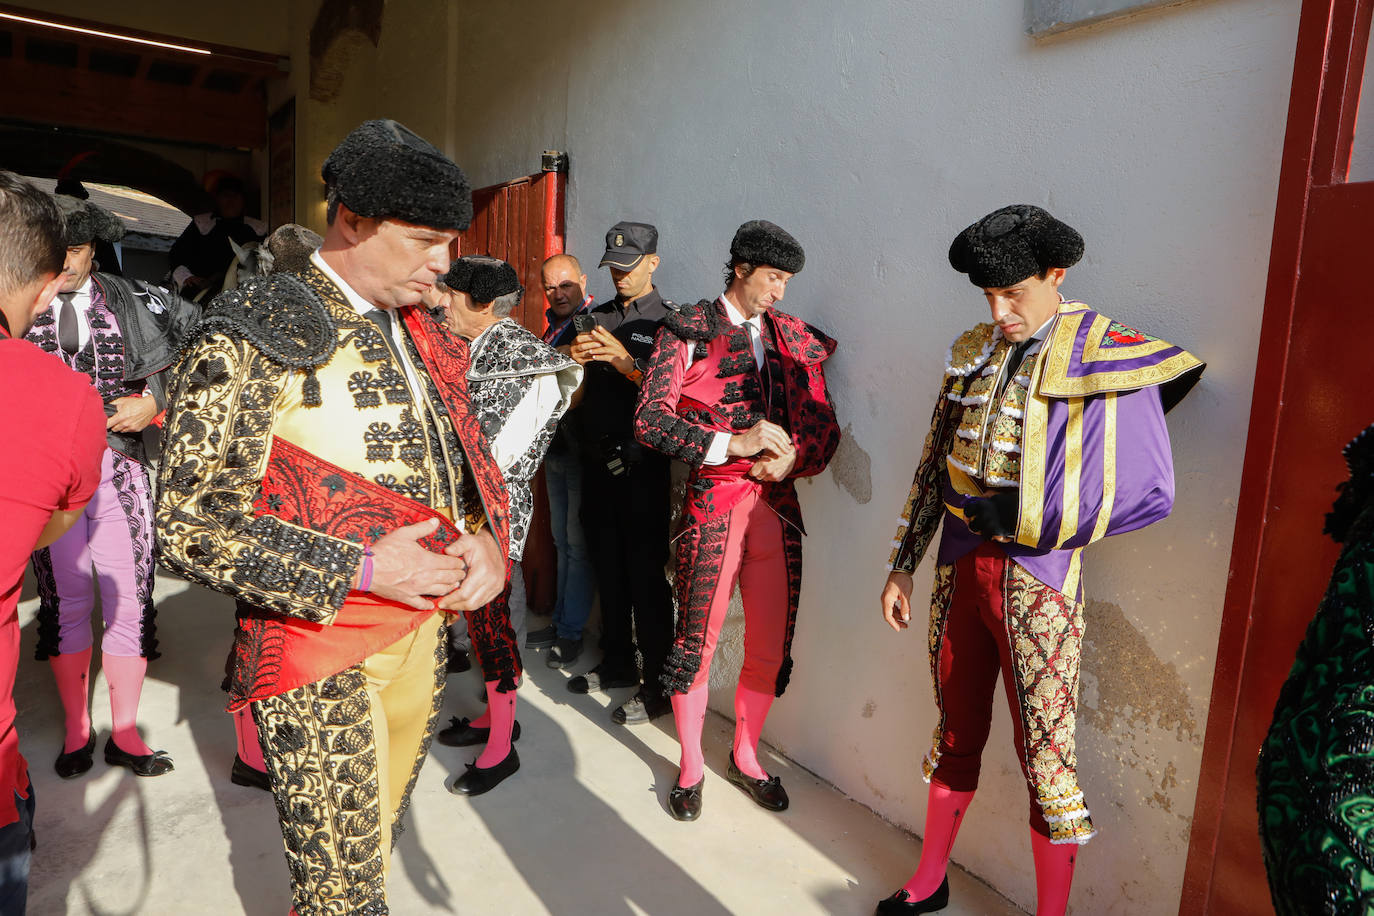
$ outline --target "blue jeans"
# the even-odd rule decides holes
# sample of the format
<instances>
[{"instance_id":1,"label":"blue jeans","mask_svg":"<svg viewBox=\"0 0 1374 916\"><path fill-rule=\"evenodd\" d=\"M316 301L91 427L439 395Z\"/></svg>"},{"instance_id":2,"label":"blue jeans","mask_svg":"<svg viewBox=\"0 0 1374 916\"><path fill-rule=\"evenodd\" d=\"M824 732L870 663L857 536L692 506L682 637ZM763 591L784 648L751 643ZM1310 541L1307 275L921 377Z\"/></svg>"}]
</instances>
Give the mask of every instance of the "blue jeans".
<instances>
[{"instance_id":1,"label":"blue jeans","mask_svg":"<svg viewBox=\"0 0 1374 916\"><path fill-rule=\"evenodd\" d=\"M24 916L26 909L27 890L33 840L32 827L35 803L33 786L29 784L26 798L14 797L19 820L0 828L0 916Z\"/></svg>"},{"instance_id":2,"label":"blue jeans","mask_svg":"<svg viewBox=\"0 0 1374 916\"><path fill-rule=\"evenodd\" d=\"M587 542L580 516L583 472L579 456L575 453L550 450L545 459L544 468L549 500L551 528L557 554L557 597L553 617L559 638L580 639L590 611L595 589L595 574L589 558Z\"/></svg>"}]
</instances>

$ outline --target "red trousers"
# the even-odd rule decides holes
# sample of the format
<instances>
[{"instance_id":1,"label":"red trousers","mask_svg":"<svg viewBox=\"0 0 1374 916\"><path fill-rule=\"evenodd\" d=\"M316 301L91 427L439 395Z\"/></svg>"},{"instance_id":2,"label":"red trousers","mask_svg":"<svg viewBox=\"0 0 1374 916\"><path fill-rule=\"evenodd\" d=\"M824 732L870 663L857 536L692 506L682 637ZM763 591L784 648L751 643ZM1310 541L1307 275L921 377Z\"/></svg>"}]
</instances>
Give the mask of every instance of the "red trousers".
<instances>
[{"instance_id":1,"label":"red trousers","mask_svg":"<svg viewBox=\"0 0 1374 916\"><path fill-rule=\"evenodd\" d=\"M931 610L930 635L931 664L940 719L925 766L925 777L957 792L977 789L983 749L988 738L996 682L1000 671L1012 719L1015 747L1029 791L1031 828L1055 842L1083 842L1095 833L1076 778L1075 726L1083 611L1077 601L1035 580L990 541L951 565L938 566Z\"/></svg>"},{"instance_id":2,"label":"red trousers","mask_svg":"<svg viewBox=\"0 0 1374 916\"><path fill-rule=\"evenodd\" d=\"M680 538L676 579L679 607L677 631L665 674L670 693L680 693L706 685L720 630L727 614L736 580L739 584L745 617L744 660L738 684L765 694L774 694L788 646L791 596L783 520L761 497L761 487L749 481L733 481L728 485L747 487L747 492L724 513L701 519L687 518Z\"/></svg>"}]
</instances>

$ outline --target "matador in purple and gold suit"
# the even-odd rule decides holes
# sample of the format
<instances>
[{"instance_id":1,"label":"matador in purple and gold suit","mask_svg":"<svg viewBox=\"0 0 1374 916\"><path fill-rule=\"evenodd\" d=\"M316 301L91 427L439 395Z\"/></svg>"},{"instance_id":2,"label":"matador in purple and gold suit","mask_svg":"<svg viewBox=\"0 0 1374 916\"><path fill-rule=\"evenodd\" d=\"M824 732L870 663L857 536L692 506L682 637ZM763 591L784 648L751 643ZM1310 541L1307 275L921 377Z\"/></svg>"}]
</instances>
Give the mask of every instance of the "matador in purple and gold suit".
<instances>
[{"instance_id":1,"label":"matador in purple and gold suit","mask_svg":"<svg viewBox=\"0 0 1374 916\"><path fill-rule=\"evenodd\" d=\"M929 648L939 719L922 770L931 787L921 865L910 883L879 905L879 913L930 913L948 896L944 875L955 833L976 789L999 672L1011 708L1017 754L1027 783L1040 913L1061 912L1067 900L1076 848L1096 834L1077 776L1075 726L1083 627L1082 550L1099 539L1144 527L1169 515L1175 491L1166 414L1197 381L1204 365L1187 351L1060 296L1058 286L1084 249L1079 234L1038 207L1012 206L992 213L959 234L950 250L950 263L981 287L994 318L960 335L951 345L933 418L890 556L883 615L899 630L909 617L910 580L943 520L930 613Z\"/></svg>"}]
</instances>

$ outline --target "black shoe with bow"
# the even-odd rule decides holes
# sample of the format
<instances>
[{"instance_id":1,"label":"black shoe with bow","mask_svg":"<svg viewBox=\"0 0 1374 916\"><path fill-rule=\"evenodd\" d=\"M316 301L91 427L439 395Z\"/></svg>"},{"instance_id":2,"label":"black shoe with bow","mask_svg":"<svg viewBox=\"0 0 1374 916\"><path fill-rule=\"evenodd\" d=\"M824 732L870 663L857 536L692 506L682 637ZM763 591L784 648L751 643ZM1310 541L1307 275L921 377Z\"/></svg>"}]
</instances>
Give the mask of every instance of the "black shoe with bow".
<instances>
[{"instance_id":1,"label":"black shoe with bow","mask_svg":"<svg viewBox=\"0 0 1374 916\"><path fill-rule=\"evenodd\" d=\"M466 772L457 778L449 788L450 792L454 794L473 796L486 793L517 771L521 767L518 755L513 745L508 755L501 762L490 768L479 768L475 763L467 765Z\"/></svg>"},{"instance_id":2,"label":"black shoe with bow","mask_svg":"<svg viewBox=\"0 0 1374 916\"><path fill-rule=\"evenodd\" d=\"M174 769L172 759L163 751L158 751L145 755L135 755L118 748L111 736L104 748L104 758L107 764L114 766L125 766L141 777L153 777L162 775Z\"/></svg>"},{"instance_id":3,"label":"black shoe with bow","mask_svg":"<svg viewBox=\"0 0 1374 916\"><path fill-rule=\"evenodd\" d=\"M669 811L673 818L679 821L694 821L700 816L702 808L702 792L704 781L704 776L693 786L685 787L675 784L668 796L668 803Z\"/></svg>"},{"instance_id":4,"label":"black shoe with bow","mask_svg":"<svg viewBox=\"0 0 1374 916\"><path fill-rule=\"evenodd\" d=\"M93 765L93 757L96 741L96 737L92 728L84 746L74 751L61 753L54 762L54 769L61 778L68 779L81 775L90 770Z\"/></svg>"},{"instance_id":5,"label":"black shoe with bow","mask_svg":"<svg viewBox=\"0 0 1374 916\"><path fill-rule=\"evenodd\" d=\"M473 726L468 718L451 717L451 725L436 732L436 740L442 745L454 747L465 747L485 744L489 739L491 729ZM519 740L521 733L520 723L516 720L513 725L511 737L512 741Z\"/></svg>"},{"instance_id":6,"label":"black shoe with bow","mask_svg":"<svg viewBox=\"0 0 1374 916\"><path fill-rule=\"evenodd\" d=\"M736 766L732 751L726 775L728 780L741 788L761 807L776 812L785 811L789 805L788 795L781 785L779 777L775 776L764 779L757 779L747 776Z\"/></svg>"},{"instance_id":7,"label":"black shoe with bow","mask_svg":"<svg viewBox=\"0 0 1374 916\"><path fill-rule=\"evenodd\" d=\"M946 876L938 889L929 896L919 901L912 900L909 893L904 889L900 889L891 896L879 902L875 912L876 916L894 916L894 914L924 914L938 911L947 907L949 900L949 884Z\"/></svg>"}]
</instances>

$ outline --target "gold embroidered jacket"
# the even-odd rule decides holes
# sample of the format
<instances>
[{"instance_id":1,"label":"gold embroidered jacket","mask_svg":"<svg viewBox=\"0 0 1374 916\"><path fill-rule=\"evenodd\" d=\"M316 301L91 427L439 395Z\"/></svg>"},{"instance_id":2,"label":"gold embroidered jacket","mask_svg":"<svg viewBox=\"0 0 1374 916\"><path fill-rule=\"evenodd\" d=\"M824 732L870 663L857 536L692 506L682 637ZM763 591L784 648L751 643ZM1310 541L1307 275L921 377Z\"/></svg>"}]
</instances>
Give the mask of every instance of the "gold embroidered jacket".
<instances>
[{"instance_id":1,"label":"gold embroidered jacket","mask_svg":"<svg viewBox=\"0 0 1374 916\"><path fill-rule=\"evenodd\" d=\"M326 625L343 602L362 555L361 546L253 511L274 437L284 439L335 465L369 479L401 495L465 520L468 530L478 530L485 516L481 501L463 470L463 451L436 390L408 336L404 352L423 388L417 404L401 364L375 324L359 315L336 286L313 265L300 276L278 274L217 299L179 363L170 388L170 405L164 428L156 523L162 561L179 574L258 606Z\"/></svg>"},{"instance_id":2,"label":"gold embroidered jacket","mask_svg":"<svg viewBox=\"0 0 1374 916\"><path fill-rule=\"evenodd\" d=\"M960 336L951 347L945 378L889 560L890 569L911 573L924 555L942 518L946 521L939 562L948 564L983 541L968 529L963 509L991 487L1018 488L1018 514L1014 539L1004 547L1009 555L1044 583L1072 597L1080 593L1081 548L1103 537L1139 528L1166 516L1173 505L1173 470L1164 413L1182 398L1200 376L1204 365L1187 351L1100 315L1080 302L1064 301L1038 353L1030 355L998 396L1012 348L995 325L982 324Z\"/></svg>"}]
</instances>

